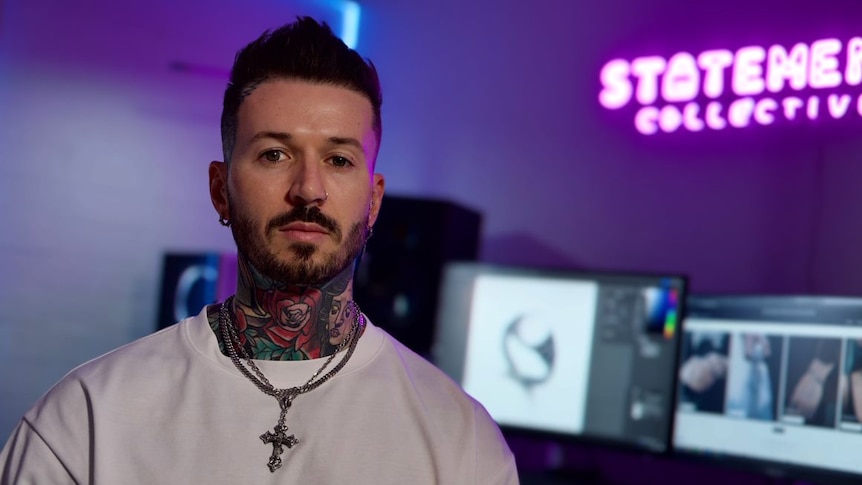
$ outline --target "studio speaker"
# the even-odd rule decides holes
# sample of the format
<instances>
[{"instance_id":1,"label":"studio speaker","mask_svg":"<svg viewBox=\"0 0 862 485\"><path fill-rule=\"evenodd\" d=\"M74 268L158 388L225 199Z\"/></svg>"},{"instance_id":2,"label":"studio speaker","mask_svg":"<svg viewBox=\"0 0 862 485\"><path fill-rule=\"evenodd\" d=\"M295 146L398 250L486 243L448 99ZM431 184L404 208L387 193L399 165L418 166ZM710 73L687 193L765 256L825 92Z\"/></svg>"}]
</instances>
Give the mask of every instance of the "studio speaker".
<instances>
[{"instance_id":1,"label":"studio speaker","mask_svg":"<svg viewBox=\"0 0 862 485\"><path fill-rule=\"evenodd\" d=\"M451 261L475 261L478 256L482 218L480 212L449 201L386 195L364 255L359 264L354 282L354 297L362 309L376 325L384 329L409 348L429 359L434 338L437 307L442 273L445 264Z\"/></svg>"}]
</instances>

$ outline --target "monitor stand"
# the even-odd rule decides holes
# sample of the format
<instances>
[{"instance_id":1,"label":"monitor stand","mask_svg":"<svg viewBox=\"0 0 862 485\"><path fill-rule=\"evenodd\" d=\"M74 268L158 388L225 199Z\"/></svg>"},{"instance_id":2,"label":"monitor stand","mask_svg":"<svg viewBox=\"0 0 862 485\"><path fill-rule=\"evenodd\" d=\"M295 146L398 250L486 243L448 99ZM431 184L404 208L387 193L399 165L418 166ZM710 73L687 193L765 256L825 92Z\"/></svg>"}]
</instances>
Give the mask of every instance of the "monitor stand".
<instances>
[{"instance_id":1,"label":"monitor stand","mask_svg":"<svg viewBox=\"0 0 862 485\"><path fill-rule=\"evenodd\" d=\"M551 470L540 472L524 473L520 478L521 485L611 485L611 483L603 479L601 471L597 468L591 469L570 469Z\"/></svg>"},{"instance_id":2,"label":"monitor stand","mask_svg":"<svg viewBox=\"0 0 862 485\"><path fill-rule=\"evenodd\" d=\"M552 442L543 444L541 467L520 471L520 485L613 485L604 475L593 454L593 450L583 447L575 453L567 452L564 445Z\"/></svg>"}]
</instances>

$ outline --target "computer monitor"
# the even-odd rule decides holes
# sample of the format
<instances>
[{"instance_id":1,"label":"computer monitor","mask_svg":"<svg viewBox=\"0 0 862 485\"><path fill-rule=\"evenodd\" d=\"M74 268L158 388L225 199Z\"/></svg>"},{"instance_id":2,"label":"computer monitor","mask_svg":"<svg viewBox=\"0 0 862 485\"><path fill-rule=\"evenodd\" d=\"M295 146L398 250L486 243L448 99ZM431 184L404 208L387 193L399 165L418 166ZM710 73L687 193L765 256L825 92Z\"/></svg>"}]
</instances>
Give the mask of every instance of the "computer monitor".
<instances>
[{"instance_id":1,"label":"computer monitor","mask_svg":"<svg viewBox=\"0 0 862 485\"><path fill-rule=\"evenodd\" d=\"M750 467L773 476L816 480L824 479L830 482L862 480L862 319L862 299L848 298L774 296L701 296L687 299L679 371L679 385L673 440L674 451L687 456L705 458L718 463Z\"/></svg>"},{"instance_id":2,"label":"computer monitor","mask_svg":"<svg viewBox=\"0 0 862 485\"><path fill-rule=\"evenodd\" d=\"M678 321L686 291L686 279L681 276L568 271L459 262L449 264L444 268L432 360L489 411L505 433L526 433L580 441L598 441L661 453L669 449L675 386L674 379L678 346Z\"/></svg>"}]
</instances>

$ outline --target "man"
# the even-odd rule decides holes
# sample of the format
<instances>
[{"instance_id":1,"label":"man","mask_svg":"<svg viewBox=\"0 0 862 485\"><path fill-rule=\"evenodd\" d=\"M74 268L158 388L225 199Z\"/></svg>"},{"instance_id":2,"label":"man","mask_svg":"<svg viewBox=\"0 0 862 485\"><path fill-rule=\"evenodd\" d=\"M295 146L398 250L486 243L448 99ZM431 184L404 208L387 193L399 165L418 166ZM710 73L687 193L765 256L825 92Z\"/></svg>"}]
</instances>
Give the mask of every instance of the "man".
<instances>
[{"instance_id":1,"label":"man","mask_svg":"<svg viewBox=\"0 0 862 485\"><path fill-rule=\"evenodd\" d=\"M514 458L487 412L438 370L366 320L352 298L353 269L379 212L385 180L373 170L381 136L379 85L375 68L338 40L326 26L305 18L256 39L237 55L225 96L221 125L225 162L213 162L209 169L211 199L223 225L230 227L239 251L237 295L171 327L123 347L75 369L48 392L23 418L0 455L0 483L228 483L509 484L518 482Z\"/></svg>"}]
</instances>

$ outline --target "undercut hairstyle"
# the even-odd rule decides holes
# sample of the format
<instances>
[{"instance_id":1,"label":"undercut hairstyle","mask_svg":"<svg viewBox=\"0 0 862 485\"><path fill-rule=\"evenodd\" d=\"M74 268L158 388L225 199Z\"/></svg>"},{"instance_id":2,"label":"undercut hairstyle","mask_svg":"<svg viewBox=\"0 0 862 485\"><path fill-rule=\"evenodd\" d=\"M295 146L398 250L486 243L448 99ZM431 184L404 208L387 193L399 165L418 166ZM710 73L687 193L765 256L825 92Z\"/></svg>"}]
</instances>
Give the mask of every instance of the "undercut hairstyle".
<instances>
[{"instance_id":1,"label":"undercut hairstyle","mask_svg":"<svg viewBox=\"0 0 862 485\"><path fill-rule=\"evenodd\" d=\"M343 87L361 94L370 101L373 111L373 126L379 147L382 131L381 114L382 94L376 69L371 61L363 58L335 35L326 23L320 23L309 17L299 17L296 21L272 31L267 31L237 53L225 92L221 120L221 132L224 161L230 163L236 139L239 108L243 101L261 83L276 79L298 80Z\"/></svg>"}]
</instances>

